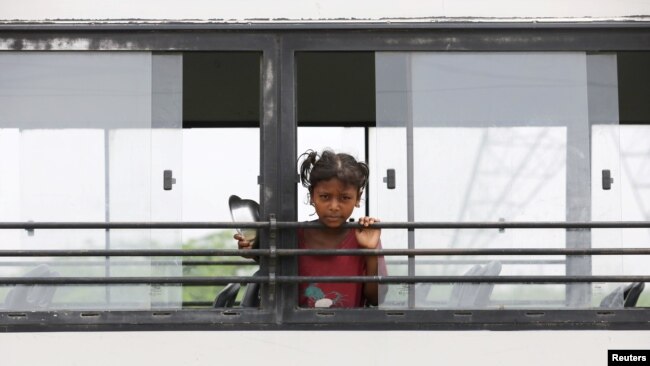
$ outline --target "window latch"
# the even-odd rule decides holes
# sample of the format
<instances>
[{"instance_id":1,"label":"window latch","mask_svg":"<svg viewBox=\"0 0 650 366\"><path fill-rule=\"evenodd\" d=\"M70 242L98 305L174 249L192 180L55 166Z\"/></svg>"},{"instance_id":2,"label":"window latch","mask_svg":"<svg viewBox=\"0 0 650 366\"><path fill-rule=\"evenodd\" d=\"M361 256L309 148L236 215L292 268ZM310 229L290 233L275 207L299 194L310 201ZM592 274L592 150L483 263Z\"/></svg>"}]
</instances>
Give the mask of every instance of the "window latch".
<instances>
[{"instance_id":1,"label":"window latch","mask_svg":"<svg viewBox=\"0 0 650 366\"><path fill-rule=\"evenodd\" d=\"M383 178L383 182L386 183L388 189L394 189L396 188L395 169L387 169L386 173L386 177Z\"/></svg>"},{"instance_id":2,"label":"window latch","mask_svg":"<svg viewBox=\"0 0 650 366\"><path fill-rule=\"evenodd\" d=\"M605 190L610 190L611 186L614 181L614 180L611 176L611 171L609 170L602 170L602 189Z\"/></svg>"},{"instance_id":3,"label":"window latch","mask_svg":"<svg viewBox=\"0 0 650 366\"><path fill-rule=\"evenodd\" d=\"M172 170L164 170L163 175L163 189L167 191L172 189L172 184L176 184L176 180L173 176Z\"/></svg>"}]
</instances>

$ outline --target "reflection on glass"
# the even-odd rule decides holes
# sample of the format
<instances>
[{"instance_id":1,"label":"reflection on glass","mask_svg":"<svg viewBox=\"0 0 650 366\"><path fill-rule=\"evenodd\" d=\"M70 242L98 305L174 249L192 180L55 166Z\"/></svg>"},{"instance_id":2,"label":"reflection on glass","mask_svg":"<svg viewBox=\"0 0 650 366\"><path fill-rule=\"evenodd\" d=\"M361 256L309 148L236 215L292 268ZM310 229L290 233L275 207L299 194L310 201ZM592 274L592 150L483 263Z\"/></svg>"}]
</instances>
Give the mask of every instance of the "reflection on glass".
<instances>
[{"instance_id":1,"label":"reflection on glass","mask_svg":"<svg viewBox=\"0 0 650 366\"><path fill-rule=\"evenodd\" d=\"M377 125L379 131L404 130L402 137L377 132L376 141L378 161L391 161L391 167L407 179L402 192L390 191L380 185L376 191L378 216L390 215L397 221L430 221L447 222L470 221L588 221L592 219L590 124L609 117L601 102L616 99L616 79L615 58L609 54L592 58L583 53L421 53L376 53ZM581 307L592 305L591 285L450 284L446 285L418 284L410 292L403 288L385 306L448 307L466 307L470 308L526 306ZM591 246L590 230L529 229L449 230L416 230L411 239L406 235L384 246L427 248L576 248ZM458 256L454 257L418 257L410 265L404 260L399 266L412 268L414 275L590 275L594 264L590 258L553 256L500 256L478 257ZM408 204L382 205L383 200L391 201L400 200ZM605 123L617 124L615 117ZM611 203L621 199L613 195Z\"/></svg>"},{"instance_id":2,"label":"reflection on glass","mask_svg":"<svg viewBox=\"0 0 650 366\"><path fill-rule=\"evenodd\" d=\"M152 117L152 106L162 90L151 79L159 74L153 66L155 57L148 53L7 52L0 55L0 63L5 71L0 76L0 144L2 155L0 159L0 204L1 221L31 221L78 222L179 220L180 208L175 194L168 194L163 204L157 191L162 191L158 172L161 164L180 173L178 158L179 134L174 128L152 130L153 125L173 126L160 123ZM0 231L2 249L136 249L180 247L180 235L172 229L160 235L150 230L74 230ZM162 271L148 258L46 258L2 259L3 276L38 277L37 272L44 276L84 277L151 276L157 273L180 276L182 267L172 258L167 258L168 266ZM162 289L147 285L131 286L98 286L55 286L46 304L39 303L38 309L123 309L180 306L180 291L174 288ZM0 294L6 303L9 291L11 303L20 304L16 293L33 293L23 298L39 297L39 286L4 288ZM22 304L16 310L29 308L30 304ZM166 80L176 74L167 72Z\"/></svg>"},{"instance_id":3,"label":"reflection on glass","mask_svg":"<svg viewBox=\"0 0 650 366\"><path fill-rule=\"evenodd\" d=\"M650 200L650 153L647 142L650 137L650 127L643 125L593 125L592 132L594 168L592 172L593 188L593 210L594 220L605 221L620 219L624 221L650 221L650 211L647 204ZM650 238L650 229L594 229L592 235L594 247L633 248L646 248ZM598 256L593 259L595 275L647 275L648 263L648 256L627 255L625 256ZM628 293L627 288L635 284L605 283L595 283L593 304L609 303L611 307L629 306L632 301L626 301ZM613 181L609 190L603 190L601 186L602 172L605 168L610 171ZM650 296L643 290L635 306L650 306ZM610 299L614 295L616 299Z\"/></svg>"}]
</instances>

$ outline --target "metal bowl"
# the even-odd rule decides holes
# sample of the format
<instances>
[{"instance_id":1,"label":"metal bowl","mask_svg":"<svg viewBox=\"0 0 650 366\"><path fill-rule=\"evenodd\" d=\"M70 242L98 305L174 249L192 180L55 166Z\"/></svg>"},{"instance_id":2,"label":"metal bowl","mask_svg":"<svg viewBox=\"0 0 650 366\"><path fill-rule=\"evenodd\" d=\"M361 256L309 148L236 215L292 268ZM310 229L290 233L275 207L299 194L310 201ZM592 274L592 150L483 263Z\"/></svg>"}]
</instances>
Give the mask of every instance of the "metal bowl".
<instances>
[{"instance_id":1,"label":"metal bowl","mask_svg":"<svg viewBox=\"0 0 650 366\"><path fill-rule=\"evenodd\" d=\"M231 215L233 222L254 222L259 221L259 205L256 201L248 199L242 199L236 195L231 195L228 200ZM244 238L252 243L256 240L258 234L256 229L252 228L241 228L237 230Z\"/></svg>"}]
</instances>

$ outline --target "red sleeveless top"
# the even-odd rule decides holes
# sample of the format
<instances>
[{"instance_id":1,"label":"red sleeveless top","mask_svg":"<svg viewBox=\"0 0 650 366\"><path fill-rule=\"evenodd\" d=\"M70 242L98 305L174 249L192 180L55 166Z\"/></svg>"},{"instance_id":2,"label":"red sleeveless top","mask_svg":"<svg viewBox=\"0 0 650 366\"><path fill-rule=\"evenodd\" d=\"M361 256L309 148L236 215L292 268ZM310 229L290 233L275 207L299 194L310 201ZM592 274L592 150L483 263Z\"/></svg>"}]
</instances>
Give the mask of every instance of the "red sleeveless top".
<instances>
[{"instance_id":1,"label":"red sleeveless top","mask_svg":"<svg viewBox=\"0 0 650 366\"><path fill-rule=\"evenodd\" d=\"M299 303L300 307L347 308L362 307L364 303L363 292L363 283L329 283L313 282L313 283L299 283ZM299 276L366 276L365 256L299 256ZM360 247L352 228L334 249L359 249ZM301 228L298 232L298 243L300 249L306 249L304 232Z\"/></svg>"}]
</instances>

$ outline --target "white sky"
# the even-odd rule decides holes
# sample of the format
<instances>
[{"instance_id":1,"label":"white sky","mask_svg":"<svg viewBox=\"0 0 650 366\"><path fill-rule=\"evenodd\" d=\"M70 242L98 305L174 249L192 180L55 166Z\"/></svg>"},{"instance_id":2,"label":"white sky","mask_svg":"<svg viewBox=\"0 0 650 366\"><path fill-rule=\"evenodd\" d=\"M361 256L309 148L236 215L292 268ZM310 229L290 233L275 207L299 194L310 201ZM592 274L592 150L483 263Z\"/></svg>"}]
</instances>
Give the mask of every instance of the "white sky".
<instances>
[{"instance_id":1,"label":"white sky","mask_svg":"<svg viewBox=\"0 0 650 366\"><path fill-rule=\"evenodd\" d=\"M107 1L85 0L21 0L0 0L0 20L88 19L150 19L245 20L249 19L304 20L332 19L433 18L449 17L454 18L480 17L511 18L581 18L585 17L610 18L650 15L650 1L644 0L494 0L404 0L400 1L372 0L349 1L343 0L287 0L277 1L255 0L221 1L205 0L121 0Z\"/></svg>"}]
</instances>

